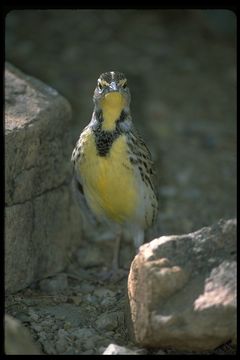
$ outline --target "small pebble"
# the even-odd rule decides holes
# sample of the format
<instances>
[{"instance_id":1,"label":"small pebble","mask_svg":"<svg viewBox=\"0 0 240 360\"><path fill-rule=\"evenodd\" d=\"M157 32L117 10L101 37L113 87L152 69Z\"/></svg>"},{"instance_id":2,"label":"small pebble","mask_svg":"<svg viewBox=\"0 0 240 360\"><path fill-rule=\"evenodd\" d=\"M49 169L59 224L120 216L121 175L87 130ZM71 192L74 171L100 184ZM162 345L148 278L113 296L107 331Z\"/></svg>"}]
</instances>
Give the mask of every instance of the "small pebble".
<instances>
[{"instance_id":1,"label":"small pebble","mask_svg":"<svg viewBox=\"0 0 240 360\"><path fill-rule=\"evenodd\" d=\"M86 282L85 282L81 284L80 289L81 287L81 292L86 293L91 293L94 289L95 287L92 285Z\"/></svg>"},{"instance_id":2,"label":"small pebble","mask_svg":"<svg viewBox=\"0 0 240 360\"><path fill-rule=\"evenodd\" d=\"M102 305L100 306L104 306L107 307L111 305L116 301L114 297L106 296L108 297L103 298L100 303Z\"/></svg>"},{"instance_id":3,"label":"small pebble","mask_svg":"<svg viewBox=\"0 0 240 360\"><path fill-rule=\"evenodd\" d=\"M94 350L88 349L90 350L87 350L81 353L81 355L90 355L94 354Z\"/></svg>"},{"instance_id":4,"label":"small pebble","mask_svg":"<svg viewBox=\"0 0 240 360\"><path fill-rule=\"evenodd\" d=\"M102 346L101 345L98 349L98 353L100 354L104 354L103 353L106 349L106 347Z\"/></svg>"},{"instance_id":5,"label":"small pebble","mask_svg":"<svg viewBox=\"0 0 240 360\"><path fill-rule=\"evenodd\" d=\"M65 355L75 355L77 353L77 349L72 346L68 347L67 350L62 354Z\"/></svg>"},{"instance_id":6,"label":"small pebble","mask_svg":"<svg viewBox=\"0 0 240 360\"><path fill-rule=\"evenodd\" d=\"M38 335L39 337L40 338L42 339L40 340L45 340L47 337L47 333L45 331L41 331L41 333L40 331Z\"/></svg>"},{"instance_id":7,"label":"small pebble","mask_svg":"<svg viewBox=\"0 0 240 360\"><path fill-rule=\"evenodd\" d=\"M39 319L39 315L34 312L30 311L29 312L30 318L34 321L38 321Z\"/></svg>"},{"instance_id":8,"label":"small pebble","mask_svg":"<svg viewBox=\"0 0 240 360\"><path fill-rule=\"evenodd\" d=\"M47 341L45 341L42 343L45 353L46 351L46 353L51 355L56 354L56 351L52 343Z\"/></svg>"},{"instance_id":9,"label":"small pebble","mask_svg":"<svg viewBox=\"0 0 240 360\"><path fill-rule=\"evenodd\" d=\"M55 344L57 352L60 353L62 353L66 351L67 349L68 344L66 339L62 337L58 340L57 340L56 344Z\"/></svg>"},{"instance_id":10,"label":"small pebble","mask_svg":"<svg viewBox=\"0 0 240 360\"><path fill-rule=\"evenodd\" d=\"M42 291L49 294L53 294L57 293L62 292L68 288L68 278L66 274L62 273L60 273L53 277L41 280L39 283L39 286Z\"/></svg>"},{"instance_id":11,"label":"small pebble","mask_svg":"<svg viewBox=\"0 0 240 360\"><path fill-rule=\"evenodd\" d=\"M50 319L46 319L41 322L41 326L47 328L45 327L50 327L52 323L52 320Z\"/></svg>"},{"instance_id":12,"label":"small pebble","mask_svg":"<svg viewBox=\"0 0 240 360\"><path fill-rule=\"evenodd\" d=\"M38 324L31 324L31 328L35 331L38 332L38 333L42 331L42 326Z\"/></svg>"},{"instance_id":13,"label":"small pebble","mask_svg":"<svg viewBox=\"0 0 240 360\"><path fill-rule=\"evenodd\" d=\"M85 350L89 350L94 348L94 340L91 338L87 339L83 344L83 349Z\"/></svg>"},{"instance_id":14,"label":"small pebble","mask_svg":"<svg viewBox=\"0 0 240 360\"><path fill-rule=\"evenodd\" d=\"M118 315L115 311L114 313L104 313L100 315L96 322L96 325L99 329L109 331L116 329L118 325Z\"/></svg>"},{"instance_id":15,"label":"small pebble","mask_svg":"<svg viewBox=\"0 0 240 360\"><path fill-rule=\"evenodd\" d=\"M71 295L70 300L72 300L72 302L76 305L80 305L80 304L82 301L82 295L75 295L77 296L72 296Z\"/></svg>"},{"instance_id":16,"label":"small pebble","mask_svg":"<svg viewBox=\"0 0 240 360\"><path fill-rule=\"evenodd\" d=\"M65 337L69 334L68 333L65 329L62 328L58 330L58 336L59 338L64 337Z\"/></svg>"},{"instance_id":17,"label":"small pebble","mask_svg":"<svg viewBox=\"0 0 240 360\"><path fill-rule=\"evenodd\" d=\"M65 322L64 325L64 329L67 330L71 328L72 326L73 325L69 322Z\"/></svg>"},{"instance_id":18,"label":"small pebble","mask_svg":"<svg viewBox=\"0 0 240 360\"><path fill-rule=\"evenodd\" d=\"M87 302L91 303L92 304L97 304L98 300L97 302L97 297L93 295L87 294L85 298Z\"/></svg>"},{"instance_id":19,"label":"small pebble","mask_svg":"<svg viewBox=\"0 0 240 360\"><path fill-rule=\"evenodd\" d=\"M76 337L77 338L82 340L83 339L84 339L94 336L95 331L94 330L94 329L87 328L83 327L85 328L78 328L72 331L71 330L71 335Z\"/></svg>"},{"instance_id":20,"label":"small pebble","mask_svg":"<svg viewBox=\"0 0 240 360\"><path fill-rule=\"evenodd\" d=\"M101 298L106 297L113 297L115 296L115 292L112 291L112 290L105 288L101 288L103 287L99 288L98 288L94 290L94 295L95 295Z\"/></svg>"}]
</instances>

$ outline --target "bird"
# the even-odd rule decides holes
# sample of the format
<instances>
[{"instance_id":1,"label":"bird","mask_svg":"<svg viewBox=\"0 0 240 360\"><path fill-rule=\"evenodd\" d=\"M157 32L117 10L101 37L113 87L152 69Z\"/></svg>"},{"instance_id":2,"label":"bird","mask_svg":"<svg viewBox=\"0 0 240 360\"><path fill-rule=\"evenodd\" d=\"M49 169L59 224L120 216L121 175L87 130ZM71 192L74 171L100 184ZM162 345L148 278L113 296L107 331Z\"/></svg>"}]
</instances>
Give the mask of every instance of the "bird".
<instances>
[{"instance_id":1,"label":"bird","mask_svg":"<svg viewBox=\"0 0 240 360\"><path fill-rule=\"evenodd\" d=\"M114 224L116 231L116 243L113 258L111 274L116 272L119 268L118 262L120 242L124 228L130 233L136 252L143 243L145 230L153 225L156 219L158 211L158 198L154 178L155 174L151 154L144 141L134 126L130 109L131 96L127 79L124 73L116 71L109 71L101 74L97 80L97 84L93 96L94 109L89 124L83 129L72 153L71 160L73 167L73 186L74 192L82 206L92 219Z\"/></svg>"}]
</instances>

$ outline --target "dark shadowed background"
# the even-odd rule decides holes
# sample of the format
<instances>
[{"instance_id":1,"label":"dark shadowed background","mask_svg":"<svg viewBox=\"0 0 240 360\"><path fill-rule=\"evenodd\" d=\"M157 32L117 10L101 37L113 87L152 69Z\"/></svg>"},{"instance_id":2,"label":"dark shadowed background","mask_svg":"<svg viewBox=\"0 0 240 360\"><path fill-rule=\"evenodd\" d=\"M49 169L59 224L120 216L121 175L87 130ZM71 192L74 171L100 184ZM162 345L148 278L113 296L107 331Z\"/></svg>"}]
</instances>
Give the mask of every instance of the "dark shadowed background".
<instances>
[{"instance_id":1,"label":"dark shadowed background","mask_svg":"<svg viewBox=\"0 0 240 360\"><path fill-rule=\"evenodd\" d=\"M125 73L128 78L132 96L132 113L135 124L151 151L154 158L159 179L160 205L160 234L185 233L209 225L221 218L229 218L235 216L236 210L236 21L235 14L227 10L22 10L10 12L6 19L6 59L28 74L36 77L54 87L69 100L73 109L73 116L69 126L73 147L83 127L90 121L92 109L92 94L99 74L106 71L117 70Z\"/></svg>"}]
</instances>

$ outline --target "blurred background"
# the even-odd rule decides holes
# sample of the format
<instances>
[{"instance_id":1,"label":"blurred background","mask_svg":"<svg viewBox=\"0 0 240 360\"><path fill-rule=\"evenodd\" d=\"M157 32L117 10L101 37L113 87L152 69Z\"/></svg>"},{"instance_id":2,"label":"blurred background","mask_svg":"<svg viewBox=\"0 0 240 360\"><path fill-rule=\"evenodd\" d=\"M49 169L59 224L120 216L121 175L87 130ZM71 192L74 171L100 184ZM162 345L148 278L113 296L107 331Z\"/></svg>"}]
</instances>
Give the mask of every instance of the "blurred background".
<instances>
[{"instance_id":1,"label":"blurred background","mask_svg":"<svg viewBox=\"0 0 240 360\"><path fill-rule=\"evenodd\" d=\"M211 224L221 218L229 218L236 215L236 18L233 12L226 10L87 10L22 10L10 12L6 18L6 59L23 71L47 83L56 89L69 100L73 110L73 115L69 128L73 148L80 133L90 120L93 107L92 97L98 76L103 72L114 70L124 72L127 77L132 96L132 114L135 125L151 150L155 163L159 181L160 205L159 221L161 234L186 233Z\"/></svg>"}]
</instances>

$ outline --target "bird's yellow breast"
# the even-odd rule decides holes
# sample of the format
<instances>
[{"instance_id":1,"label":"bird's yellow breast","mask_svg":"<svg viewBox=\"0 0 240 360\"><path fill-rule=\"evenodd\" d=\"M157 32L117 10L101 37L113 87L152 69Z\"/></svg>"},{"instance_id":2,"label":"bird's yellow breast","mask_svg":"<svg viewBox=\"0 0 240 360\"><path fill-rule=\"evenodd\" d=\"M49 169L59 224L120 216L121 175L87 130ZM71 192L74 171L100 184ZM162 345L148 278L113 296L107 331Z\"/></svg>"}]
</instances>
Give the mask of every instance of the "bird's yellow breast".
<instances>
[{"instance_id":1,"label":"bird's yellow breast","mask_svg":"<svg viewBox=\"0 0 240 360\"><path fill-rule=\"evenodd\" d=\"M119 136L114 142L109 152L106 156L98 156L93 133L89 133L87 141L85 142L84 151L85 156L79 165L80 172L83 183L85 195L89 205L93 212L97 215L104 215L113 220L120 223L130 219L134 214L138 205L138 197L136 185L132 166L128 158L126 140L124 135Z\"/></svg>"}]
</instances>

